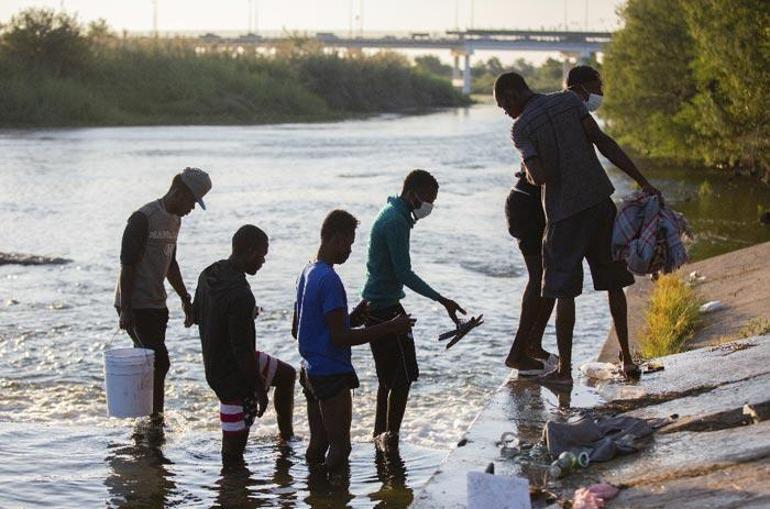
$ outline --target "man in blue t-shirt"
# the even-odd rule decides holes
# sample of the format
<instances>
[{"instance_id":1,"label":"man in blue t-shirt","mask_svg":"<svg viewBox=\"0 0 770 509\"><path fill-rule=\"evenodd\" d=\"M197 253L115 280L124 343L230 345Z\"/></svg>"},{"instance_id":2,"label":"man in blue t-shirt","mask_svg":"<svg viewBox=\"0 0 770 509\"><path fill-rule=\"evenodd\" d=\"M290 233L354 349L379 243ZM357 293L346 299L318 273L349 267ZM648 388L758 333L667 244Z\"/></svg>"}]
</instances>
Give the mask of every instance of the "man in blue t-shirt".
<instances>
[{"instance_id":1,"label":"man in blue t-shirt","mask_svg":"<svg viewBox=\"0 0 770 509\"><path fill-rule=\"evenodd\" d=\"M350 432L352 413L351 389L358 387L359 383L351 361L351 346L364 344L390 335L408 333L414 323L407 314L402 314L375 326L353 329L363 324L366 318L366 304L362 303L349 314L345 289L333 266L344 263L350 255L358 220L345 210L333 210L324 220L321 231L321 243L316 260L307 265L298 279L292 330L292 334L298 341L299 351L303 359L300 374L300 383L306 396L310 436L306 457L309 464L325 462L330 471L344 466L351 451Z\"/></svg>"}]
</instances>

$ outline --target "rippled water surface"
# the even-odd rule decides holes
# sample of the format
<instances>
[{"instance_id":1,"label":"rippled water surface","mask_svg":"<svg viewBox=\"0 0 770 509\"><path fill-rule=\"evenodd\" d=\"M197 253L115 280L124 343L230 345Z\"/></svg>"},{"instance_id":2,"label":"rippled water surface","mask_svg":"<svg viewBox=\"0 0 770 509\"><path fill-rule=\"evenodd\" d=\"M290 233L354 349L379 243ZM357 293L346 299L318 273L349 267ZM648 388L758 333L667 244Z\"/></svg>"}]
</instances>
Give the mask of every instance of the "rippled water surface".
<instances>
[{"instance_id":1,"label":"rippled water surface","mask_svg":"<svg viewBox=\"0 0 770 509\"><path fill-rule=\"evenodd\" d=\"M353 507L405 507L413 490L422 485L508 372L502 362L511 341L526 275L523 262L504 226L503 204L518 161L508 139L509 121L490 105L413 117L387 117L330 124L241 127L157 127L0 131L0 249L71 258L74 262L59 267L0 266L0 483L18 490L0 489L0 506L161 506L208 507L233 498L232 506L337 507L343 502ZM166 340L173 363L167 381L166 406L169 424L161 444L136 431L134 422L106 419L101 356L106 348L130 345L125 334L115 334L117 318L111 306L123 226L131 211L164 193L174 173L189 165L209 170L215 187L206 198L208 211L196 210L183 221L177 256L190 291L203 267L228 255L231 235L243 223L259 224L271 238L267 264L250 282L263 312L257 321L258 347L296 366L300 360L289 332L295 278L317 249L319 226L328 209L344 206L362 221L352 256L339 270L353 302L363 283L365 244L371 222L389 194L396 194L409 168L430 168L442 184L434 213L411 232L413 265L438 291L457 300L472 313L484 313L486 324L447 352L434 338L451 324L441 308L409 292L404 305L418 320L415 331L421 375L413 390L402 429L403 455L395 463L380 465L370 443L376 388L373 362L367 347L354 348L353 360L362 384L354 395L352 472L349 480L326 486L304 466L302 443L287 451L275 446L276 424L271 410L255 428L247 454L250 471L223 477L219 470L218 403L205 382L196 330L183 328L178 298L169 297L171 316ZM607 332L608 316L605 298L588 287L578 302L575 357L578 362L596 354ZM304 402L297 390L296 432L307 436ZM620 193L629 190L628 182L612 174ZM545 345L554 349L553 329L549 326Z\"/></svg>"}]
</instances>

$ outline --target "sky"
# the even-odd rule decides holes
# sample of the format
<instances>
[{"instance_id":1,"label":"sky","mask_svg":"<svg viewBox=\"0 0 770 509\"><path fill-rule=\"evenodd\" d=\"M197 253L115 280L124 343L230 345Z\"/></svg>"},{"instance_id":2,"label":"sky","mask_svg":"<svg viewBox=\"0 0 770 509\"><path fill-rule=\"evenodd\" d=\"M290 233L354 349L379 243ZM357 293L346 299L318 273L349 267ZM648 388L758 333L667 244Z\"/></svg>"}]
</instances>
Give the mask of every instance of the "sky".
<instances>
[{"instance_id":1,"label":"sky","mask_svg":"<svg viewBox=\"0 0 770 509\"><path fill-rule=\"evenodd\" d=\"M114 30L149 31L153 29L154 1L157 1L158 27L159 32L187 31L247 31L251 25L259 31L348 31L351 25L356 32L363 26L364 31L418 31L437 32L457 28L511 29L542 28L564 29L565 23L571 30L612 30L618 26L616 10L623 0L216 0L0 0L0 22L7 22L14 13L29 7L47 7L76 13L83 22L104 18Z\"/></svg>"}]
</instances>

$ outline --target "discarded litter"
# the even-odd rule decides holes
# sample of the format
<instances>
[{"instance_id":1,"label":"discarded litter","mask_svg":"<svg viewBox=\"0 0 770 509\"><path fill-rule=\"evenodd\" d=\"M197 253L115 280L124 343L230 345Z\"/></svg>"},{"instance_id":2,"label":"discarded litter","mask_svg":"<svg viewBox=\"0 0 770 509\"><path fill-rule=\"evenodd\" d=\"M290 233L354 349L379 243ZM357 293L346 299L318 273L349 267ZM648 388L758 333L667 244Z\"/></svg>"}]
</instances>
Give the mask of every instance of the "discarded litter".
<instances>
[{"instance_id":1,"label":"discarded litter","mask_svg":"<svg viewBox=\"0 0 770 509\"><path fill-rule=\"evenodd\" d=\"M514 432L504 432L501 436L498 445L504 448L514 448L519 446L519 440Z\"/></svg>"},{"instance_id":2,"label":"discarded litter","mask_svg":"<svg viewBox=\"0 0 770 509\"><path fill-rule=\"evenodd\" d=\"M528 479L514 476L500 476L484 472L467 472L467 509L487 509L494 508L517 509L531 509L531 503Z\"/></svg>"},{"instance_id":3,"label":"discarded litter","mask_svg":"<svg viewBox=\"0 0 770 509\"><path fill-rule=\"evenodd\" d=\"M620 490L614 486L603 482L588 487L576 490L572 504L572 509L603 509L607 501L617 496Z\"/></svg>"},{"instance_id":4,"label":"discarded litter","mask_svg":"<svg viewBox=\"0 0 770 509\"><path fill-rule=\"evenodd\" d=\"M709 313L717 311L724 308L724 305L718 300L717 300L707 302L700 306L699 311L702 313Z\"/></svg>"},{"instance_id":5,"label":"discarded litter","mask_svg":"<svg viewBox=\"0 0 770 509\"><path fill-rule=\"evenodd\" d=\"M689 274L688 281L689 285L693 285L704 282L706 279L706 277L701 275L698 271L693 271Z\"/></svg>"},{"instance_id":6,"label":"discarded litter","mask_svg":"<svg viewBox=\"0 0 770 509\"><path fill-rule=\"evenodd\" d=\"M610 363L596 362L587 362L579 367L579 372L585 377L599 380L622 379L622 375L619 366Z\"/></svg>"},{"instance_id":7,"label":"discarded litter","mask_svg":"<svg viewBox=\"0 0 770 509\"><path fill-rule=\"evenodd\" d=\"M563 451L556 460L551 463L548 472L550 478L561 478L573 472L579 468L585 468L589 465L590 461L588 452L582 451L577 455L570 451Z\"/></svg>"},{"instance_id":8,"label":"discarded litter","mask_svg":"<svg viewBox=\"0 0 770 509\"><path fill-rule=\"evenodd\" d=\"M648 374L662 371L666 368L660 363L652 361L644 363L641 367L642 374Z\"/></svg>"}]
</instances>

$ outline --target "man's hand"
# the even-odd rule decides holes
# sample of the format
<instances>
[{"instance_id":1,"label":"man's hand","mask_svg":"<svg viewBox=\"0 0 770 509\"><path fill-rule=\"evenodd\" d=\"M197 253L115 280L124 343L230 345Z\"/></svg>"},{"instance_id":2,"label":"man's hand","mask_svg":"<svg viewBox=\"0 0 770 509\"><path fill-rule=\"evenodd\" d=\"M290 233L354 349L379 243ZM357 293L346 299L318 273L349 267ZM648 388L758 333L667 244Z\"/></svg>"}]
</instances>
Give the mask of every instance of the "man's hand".
<instances>
[{"instance_id":1,"label":"man's hand","mask_svg":"<svg viewBox=\"0 0 770 509\"><path fill-rule=\"evenodd\" d=\"M134 321L133 310L130 308L124 308L120 310L119 321L119 325L120 329L129 331L128 330L132 329L134 325Z\"/></svg>"},{"instance_id":2,"label":"man's hand","mask_svg":"<svg viewBox=\"0 0 770 509\"><path fill-rule=\"evenodd\" d=\"M462 308L454 301L450 299L447 299L442 297L439 301L440 304L444 306L450 318L458 327L460 322L457 316L458 310L461 314L466 315L466 311Z\"/></svg>"},{"instance_id":3,"label":"man's hand","mask_svg":"<svg viewBox=\"0 0 770 509\"><path fill-rule=\"evenodd\" d=\"M407 314L401 314L389 320L387 323L392 335L401 335L410 332L416 321L415 319L411 318L411 315Z\"/></svg>"},{"instance_id":4,"label":"man's hand","mask_svg":"<svg viewBox=\"0 0 770 509\"><path fill-rule=\"evenodd\" d=\"M255 391L255 395L257 399L257 417L262 417L268 406L269 401L268 398L267 391L264 385L260 384Z\"/></svg>"},{"instance_id":5,"label":"man's hand","mask_svg":"<svg viewBox=\"0 0 770 509\"><path fill-rule=\"evenodd\" d=\"M185 317L184 322L184 327L188 328L192 326L194 322L194 317L193 313L192 304L188 295L187 299L182 298L182 306L184 313Z\"/></svg>"},{"instance_id":6,"label":"man's hand","mask_svg":"<svg viewBox=\"0 0 770 509\"><path fill-rule=\"evenodd\" d=\"M650 195L654 195L658 196L661 206L664 206L663 196L660 190L650 184L648 181L644 180L645 181L639 183L642 191Z\"/></svg>"},{"instance_id":7,"label":"man's hand","mask_svg":"<svg viewBox=\"0 0 770 509\"><path fill-rule=\"evenodd\" d=\"M364 324L369 317L369 313L368 304L366 300L361 300L355 307L351 312L349 316L350 322L350 327L357 327Z\"/></svg>"}]
</instances>

